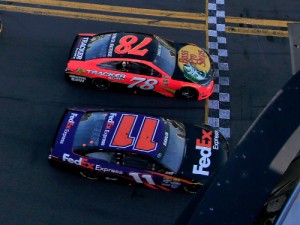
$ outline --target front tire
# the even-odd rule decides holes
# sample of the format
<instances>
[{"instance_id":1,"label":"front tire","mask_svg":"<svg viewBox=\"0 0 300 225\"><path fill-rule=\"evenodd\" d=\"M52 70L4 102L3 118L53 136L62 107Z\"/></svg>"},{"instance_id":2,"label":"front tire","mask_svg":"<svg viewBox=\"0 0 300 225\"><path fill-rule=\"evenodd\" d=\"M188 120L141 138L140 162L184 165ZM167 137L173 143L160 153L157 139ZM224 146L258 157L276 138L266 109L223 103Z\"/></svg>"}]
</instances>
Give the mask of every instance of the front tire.
<instances>
[{"instance_id":1,"label":"front tire","mask_svg":"<svg viewBox=\"0 0 300 225\"><path fill-rule=\"evenodd\" d=\"M177 91L176 95L178 96L176 97L187 99L197 99L198 97L198 93L196 89L189 87L185 87L181 88L181 89Z\"/></svg>"},{"instance_id":2,"label":"front tire","mask_svg":"<svg viewBox=\"0 0 300 225\"><path fill-rule=\"evenodd\" d=\"M106 80L98 78L99 79L93 79L92 84L98 89L102 91L105 91L109 89L110 87L110 82Z\"/></svg>"}]
</instances>

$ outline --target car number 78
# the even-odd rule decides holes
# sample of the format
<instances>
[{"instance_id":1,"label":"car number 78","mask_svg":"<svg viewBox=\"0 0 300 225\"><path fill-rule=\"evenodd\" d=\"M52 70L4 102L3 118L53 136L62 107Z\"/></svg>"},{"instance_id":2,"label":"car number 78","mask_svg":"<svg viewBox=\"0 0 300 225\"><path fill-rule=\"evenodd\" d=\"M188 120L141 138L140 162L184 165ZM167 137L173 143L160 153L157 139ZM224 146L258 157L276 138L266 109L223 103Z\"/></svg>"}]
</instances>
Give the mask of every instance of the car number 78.
<instances>
[{"instance_id":1,"label":"car number 78","mask_svg":"<svg viewBox=\"0 0 300 225\"><path fill-rule=\"evenodd\" d=\"M154 89L155 85L159 83L158 82L156 79L151 79L136 77L134 77L129 81L134 82L129 85L128 84L128 88L132 88L138 85L139 84L143 84L138 87L141 89L146 90L150 90Z\"/></svg>"}]
</instances>

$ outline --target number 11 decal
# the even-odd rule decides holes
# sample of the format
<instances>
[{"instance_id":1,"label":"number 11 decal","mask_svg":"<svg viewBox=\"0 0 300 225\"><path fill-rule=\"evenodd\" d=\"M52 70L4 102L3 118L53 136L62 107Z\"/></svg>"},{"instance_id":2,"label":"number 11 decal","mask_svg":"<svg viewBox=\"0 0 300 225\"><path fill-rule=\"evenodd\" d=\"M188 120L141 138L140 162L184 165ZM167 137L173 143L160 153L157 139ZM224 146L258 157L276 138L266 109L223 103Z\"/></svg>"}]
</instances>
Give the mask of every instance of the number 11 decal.
<instances>
[{"instance_id":1,"label":"number 11 decal","mask_svg":"<svg viewBox=\"0 0 300 225\"><path fill-rule=\"evenodd\" d=\"M155 136L159 122L159 120L155 118L149 117L144 118L140 127L137 127L136 123L138 116L129 114L123 114L120 120L110 144L111 147L115 147L124 148L128 147L133 146L133 150L144 151L151 151L156 150L157 146L157 142L153 140ZM134 135L132 133L134 129L137 129L138 134Z\"/></svg>"}]
</instances>

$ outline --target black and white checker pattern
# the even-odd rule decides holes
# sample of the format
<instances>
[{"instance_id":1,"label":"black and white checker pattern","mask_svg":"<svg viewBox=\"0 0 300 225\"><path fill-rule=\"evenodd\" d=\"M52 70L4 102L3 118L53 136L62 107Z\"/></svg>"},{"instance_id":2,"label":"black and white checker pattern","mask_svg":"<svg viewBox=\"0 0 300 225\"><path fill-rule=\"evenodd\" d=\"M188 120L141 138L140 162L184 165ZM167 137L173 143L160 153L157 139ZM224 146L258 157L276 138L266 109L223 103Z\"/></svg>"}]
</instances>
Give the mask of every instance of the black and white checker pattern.
<instances>
[{"instance_id":1,"label":"black and white checker pattern","mask_svg":"<svg viewBox=\"0 0 300 225\"><path fill-rule=\"evenodd\" d=\"M214 91L208 101L209 105L208 124L219 129L228 140L230 137L230 105L229 82L229 75L228 56L226 35L225 16L225 0L208 0L208 44L209 52L212 58L215 63L216 69L216 82Z\"/></svg>"}]
</instances>

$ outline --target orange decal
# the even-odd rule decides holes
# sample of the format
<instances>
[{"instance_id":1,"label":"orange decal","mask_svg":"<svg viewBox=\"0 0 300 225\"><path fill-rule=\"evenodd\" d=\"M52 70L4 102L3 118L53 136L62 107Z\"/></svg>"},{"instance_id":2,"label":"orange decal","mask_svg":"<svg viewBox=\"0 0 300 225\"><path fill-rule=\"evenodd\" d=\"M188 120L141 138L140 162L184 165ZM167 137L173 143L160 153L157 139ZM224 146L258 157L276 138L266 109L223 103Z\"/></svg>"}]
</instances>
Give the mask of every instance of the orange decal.
<instances>
[{"instance_id":1,"label":"orange decal","mask_svg":"<svg viewBox=\"0 0 300 225\"><path fill-rule=\"evenodd\" d=\"M156 130L158 124L158 120L151 118L146 118L140 132L139 137L136 143L136 148L141 150L148 151L152 150L156 148L157 143L152 140Z\"/></svg>"},{"instance_id":2,"label":"orange decal","mask_svg":"<svg viewBox=\"0 0 300 225\"><path fill-rule=\"evenodd\" d=\"M130 146L133 142L134 138L129 136L133 128L134 123L136 119L136 116L130 115L123 115L122 119L121 117L121 123L120 121L119 126L117 129L114 139L113 138L112 145L114 146L118 146L123 147Z\"/></svg>"}]
</instances>

